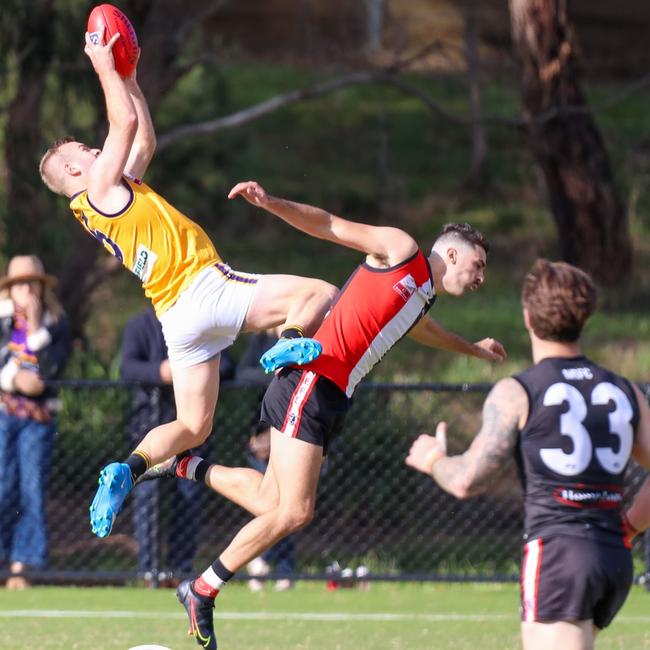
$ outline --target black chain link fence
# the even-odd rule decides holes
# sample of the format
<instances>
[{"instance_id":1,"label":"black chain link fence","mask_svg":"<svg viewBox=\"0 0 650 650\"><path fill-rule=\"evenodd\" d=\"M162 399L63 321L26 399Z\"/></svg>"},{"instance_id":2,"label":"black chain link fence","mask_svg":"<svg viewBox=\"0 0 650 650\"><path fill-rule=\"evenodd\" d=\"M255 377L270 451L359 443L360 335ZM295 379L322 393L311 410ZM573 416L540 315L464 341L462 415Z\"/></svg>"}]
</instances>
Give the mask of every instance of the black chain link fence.
<instances>
[{"instance_id":1,"label":"black chain link fence","mask_svg":"<svg viewBox=\"0 0 650 650\"><path fill-rule=\"evenodd\" d=\"M461 453L478 430L482 403L489 386L365 384L358 390L341 436L333 442L321 478L315 519L310 526L294 535L295 563L291 577L307 579L332 578L327 567L367 568L372 578L424 580L515 580L519 569L522 510L521 491L514 470L496 482L489 494L461 502L443 492L430 479L407 468L403 462L412 441L421 431L432 431L440 418L449 421L449 453ZM195 573L210 564L250 515L201 485L191 495L177 496L174 479L148 483L154 494L145 505L149 519L149 548L139 550L133 520L142 525L143 509L134 510L134 494L130 495L110 537L98 540L90 531L87 510L96 489L98 472L108 462L125 458L131 449L126 431L131 407L132 387L116 382L61 382L61 404L47 502L49 545L48 569L30 574L36 580L72 582L120 582L146 577L154 584L169 571ZM247 465L246 448L264 387L227 383L222 386L208 458L229 466ZM633 493L646 474L636 466L628 471L629 494ZM642 540L635 545L638 573L643 571Z\"/></svg>"}]
</instances>

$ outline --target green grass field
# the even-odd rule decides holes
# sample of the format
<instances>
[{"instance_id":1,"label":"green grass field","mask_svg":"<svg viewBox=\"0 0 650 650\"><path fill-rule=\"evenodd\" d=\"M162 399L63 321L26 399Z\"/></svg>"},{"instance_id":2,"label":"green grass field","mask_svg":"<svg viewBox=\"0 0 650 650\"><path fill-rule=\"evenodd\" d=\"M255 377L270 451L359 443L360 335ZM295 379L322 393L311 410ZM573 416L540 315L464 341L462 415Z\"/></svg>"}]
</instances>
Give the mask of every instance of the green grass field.
<instances>
[{"instance_id":1,"label":"green grass field","mask_svg":"<svg viewBox=\"0 0 650 650\"><path fill-rule=\"evenodd\" d=\"M245 585L235 583L220 595L215 613L219 647L226 650L447 650L508 650L520 647L518 632L518 586L513 584L373 584L368 592L353 590L326 591L323 583L300 583L292 592L274 593L269 585L263 593L251 594ZM52 650L82 650L127 649L140 644L159 644L177 650L197 648L194 640L186 636L186 619L171 590L148 590L133 588L54 588L42 587L20 592L0 591L0 649L7 650L33 648ZM624 608L610 628L600 635L597 647L602 650L650 648L650 595L635 586Z\"/></svg>"}]
</instances>

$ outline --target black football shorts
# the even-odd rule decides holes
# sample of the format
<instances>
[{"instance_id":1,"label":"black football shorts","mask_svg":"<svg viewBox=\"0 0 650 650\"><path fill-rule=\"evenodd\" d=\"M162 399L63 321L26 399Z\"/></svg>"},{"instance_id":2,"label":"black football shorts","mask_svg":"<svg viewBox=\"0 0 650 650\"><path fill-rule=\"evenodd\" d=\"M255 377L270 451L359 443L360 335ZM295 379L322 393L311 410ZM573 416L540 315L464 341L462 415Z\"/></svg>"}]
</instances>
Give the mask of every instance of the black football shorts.
<instances>
[{"instance_id":1,"label":"black football shorts","mask_svg":"<svg viewBox=\"0 0 650 650\"><path fill-rule=\"evenodd\" d=\"M311 371L292 368L284 368L274 377L263 398L260 420L287 435L323 447L323 452L326 456L329 441L340 432L344 420L352 401L330 380Z\"/></svg>"},{"instance_id":2,"label":"black football shorts","mask_svg":"<svg viewBox=\"0 0 650 650\"><path fill-rule=\"evenodd\" d=\"M633 569L631 551L622 545L614 545L576 536L560 535L547 538L538 538L528 542L523 549L521 584L521 607L522 621L571 621L592 620L597 627L603 628L609 625L623 604L629 592L633 579Z\"/></svg>"}]
</instances>

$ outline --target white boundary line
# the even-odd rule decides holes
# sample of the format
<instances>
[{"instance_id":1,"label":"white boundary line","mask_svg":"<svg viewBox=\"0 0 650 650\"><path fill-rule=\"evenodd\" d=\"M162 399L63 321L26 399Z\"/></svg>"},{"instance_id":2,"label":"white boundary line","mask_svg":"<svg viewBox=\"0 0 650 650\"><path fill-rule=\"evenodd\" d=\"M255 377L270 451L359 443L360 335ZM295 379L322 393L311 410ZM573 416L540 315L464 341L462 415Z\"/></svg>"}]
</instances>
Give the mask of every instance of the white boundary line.
<instances>
[{"instance_id":1,"label":"white boundary line","mask_svg":"<svg viewBox=\"0 0 650 650\"><path fill-rule=\"evenodd\" d=\"M308 612L304 613L290 612L237 612L219 611L216 615L216 620L253 620L266 621L270 620L321 621L362 622L366 621L379 622L405 622L414 621L433 622L456 621L464 622L505 621L519 620L518 615L492 614L468 614L452 613L418 614L369 613L352 614L337 612ZM111 619L185 619L186 615L179 613L145 611L141 612L121 610L1 610L0 618L86 618ZM650 615L623 615L615 618L615 623L650 623Z\"/></svg>"}]
</instances>

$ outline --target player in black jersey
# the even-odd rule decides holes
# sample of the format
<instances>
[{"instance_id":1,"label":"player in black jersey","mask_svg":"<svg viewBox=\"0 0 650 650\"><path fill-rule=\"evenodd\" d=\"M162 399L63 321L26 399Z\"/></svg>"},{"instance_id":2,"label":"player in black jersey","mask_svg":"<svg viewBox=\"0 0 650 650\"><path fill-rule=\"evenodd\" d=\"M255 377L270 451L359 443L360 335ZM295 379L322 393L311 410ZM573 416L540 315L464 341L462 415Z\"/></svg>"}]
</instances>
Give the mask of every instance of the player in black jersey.
<instances>
[{"instance_id":1,"label":"player in black jersey","mask_svg":"<svg viewBox=\"0 0 650 650\"><path fill-rule=\"evenodd\" d=\"M596 633L610 623L622 605L632 584L631 538L650 526L650 480L646 480L627 512L622 507L623 479L630 456L650 470L650 408L641 391L627 380L583 357L578 340L583 326L596 307L596 290L588 275L569 264L538 260L525 278L522 295L524 322L530 336L534 366L520 374L497 382L484 403L481 430L464 455L446 456L446 423L440 422L434 436L422 435L413 443L406 464L431 476L444 489L462 499L487 490L497 475L516 459L525 493L525 522L522 573L522 635L524 650L592 650Z\"/></svg>"}]
</instances>

